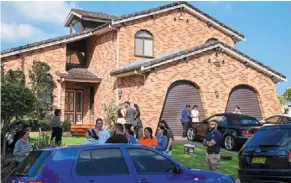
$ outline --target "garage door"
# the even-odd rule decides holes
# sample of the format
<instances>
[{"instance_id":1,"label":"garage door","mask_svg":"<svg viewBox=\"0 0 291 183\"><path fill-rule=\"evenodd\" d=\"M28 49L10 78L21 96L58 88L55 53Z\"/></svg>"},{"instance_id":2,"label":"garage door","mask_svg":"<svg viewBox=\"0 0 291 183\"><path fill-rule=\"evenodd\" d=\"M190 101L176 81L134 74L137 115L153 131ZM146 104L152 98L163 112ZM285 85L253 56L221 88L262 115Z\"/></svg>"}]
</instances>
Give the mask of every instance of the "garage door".
<instances>
[{"instance_id":1,"label":"garage door","mask_svg":"<svg viewBox=\"0 0 291 183\"><path fill-rule=\"evenodd\" d=\"M200 117L201 115L200 120L204 120L204 114L201 100L200 96L199 91L193 84L187 81L177 81L170 86L168 90L161 115L161 120L166 120L171 129L172 129L174 136L181 136L182 134L181 117L182 111L185 107L186 103L187 104L191 105L191 108L194 104L199 106Z\"/></svg>"},{"instance_id":2,"label":"garage door","mask_svg":"<svg viewBox=\"0 0 291 183\"><path fill-rule=\"evenodd\" d=\"M226 112L233 112L236 106L239 106L242 113L248 115L255 117L259 120L263 119L262 118L261 110L259 104L258 100L257 95L254 90L249 87L244 85L241 85L234 88L233 88L229 96L228 103L227 102Z\"/></svg>"}]
</instances>

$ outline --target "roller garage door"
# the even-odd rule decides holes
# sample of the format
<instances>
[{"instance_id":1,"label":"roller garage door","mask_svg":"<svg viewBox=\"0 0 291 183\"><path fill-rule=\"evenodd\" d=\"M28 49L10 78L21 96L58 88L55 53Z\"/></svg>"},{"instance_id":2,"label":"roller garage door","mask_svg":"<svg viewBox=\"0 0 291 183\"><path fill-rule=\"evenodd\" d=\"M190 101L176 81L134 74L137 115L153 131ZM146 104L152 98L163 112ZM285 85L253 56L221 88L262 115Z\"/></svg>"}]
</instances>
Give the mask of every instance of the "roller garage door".
<instances>
[{"instance_id":1,"label":"roller garage door","mask_svg":"<svg viewBox=\"0 0 291 183\"><path fill-rule=\"evenodd\" d=\"M174 136L181 136L182 134L181 117L182 111L185 107L186 104L190 104L192 109L193 104L194 105L198 105L199 107L200 116L200 120L204 120L204 113L199 91L193 84L187 81L177 81L170 86L167 92L167 94L166 98L164 102L163 109L161 115L161 120L166 120L171 129L172 129Z\"/></svg>"},{"instance_id":2,"label":"roller garage door","mask_svg":"<svg viewBox=\"0 0 291 183\"><path fill-rule=\"evenodd\" d=\"M243 114L249 115L255 117L259 120L263 119L262 118L262 116L260 106L259 104L257 95L253 89L252 89L248 86L243 85L239 85L232 89L232 90L229 96L228 102L226 108L226 112L230 112L229 113L233 112L236 106L239 106L242 113Z\"/></svg>"}]
</instances>

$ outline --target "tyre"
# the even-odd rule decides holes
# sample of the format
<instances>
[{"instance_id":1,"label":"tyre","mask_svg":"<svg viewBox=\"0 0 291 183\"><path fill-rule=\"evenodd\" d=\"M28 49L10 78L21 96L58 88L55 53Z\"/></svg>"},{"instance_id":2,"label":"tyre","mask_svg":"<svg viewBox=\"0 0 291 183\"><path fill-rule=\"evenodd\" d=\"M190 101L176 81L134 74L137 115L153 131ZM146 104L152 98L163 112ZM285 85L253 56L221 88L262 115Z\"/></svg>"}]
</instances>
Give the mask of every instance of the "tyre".
<instances>
[{"instance_id":1,"label":"tyre","mask_svg":"<svg viewBox=\"0 0 291 183\"><path fill-rule=\"evenodd\" d=\"M233 136L229 135L227 135L224 139L224 143L223 143L225 148L230 151L234 150L236 148L236 144L235 139Z\"/></svg>"},{"instance_id":2,"label":"tyre","mask_svg":"<svg viewBox=\"0 0 291 183\"><path fill-rule=\"evenodd\" d=\"M190 141L194 141L196 137L196 133L194 129L191 127L187 130L187 139Z\"/></svg>"}]
</instances>

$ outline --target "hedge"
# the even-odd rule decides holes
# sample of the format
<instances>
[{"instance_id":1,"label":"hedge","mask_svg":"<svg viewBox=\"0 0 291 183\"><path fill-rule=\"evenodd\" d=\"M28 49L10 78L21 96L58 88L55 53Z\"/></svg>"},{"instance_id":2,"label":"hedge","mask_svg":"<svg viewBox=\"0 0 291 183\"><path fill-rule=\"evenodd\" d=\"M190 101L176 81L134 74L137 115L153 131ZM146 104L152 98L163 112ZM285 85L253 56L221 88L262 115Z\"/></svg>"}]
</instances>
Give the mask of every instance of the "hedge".
<instances>
[{"instance_id":1,"label":"hedge","mask_svg":"<svg viewBox=\"0 0 291 183\"><path fill-rule=\"evenodd\" d=\"M27 126L28 124L30 128L31 126L31 131L34 132L38 132L40 127L42 131L51 131L52 129L51 125L51 121L49 120L43 119L45 120L28 120L27 122ZM63 126L63 131L66 132L70 131L71 125L72 124L68 121L64 121Z\"/></svg>"}]
</instances>

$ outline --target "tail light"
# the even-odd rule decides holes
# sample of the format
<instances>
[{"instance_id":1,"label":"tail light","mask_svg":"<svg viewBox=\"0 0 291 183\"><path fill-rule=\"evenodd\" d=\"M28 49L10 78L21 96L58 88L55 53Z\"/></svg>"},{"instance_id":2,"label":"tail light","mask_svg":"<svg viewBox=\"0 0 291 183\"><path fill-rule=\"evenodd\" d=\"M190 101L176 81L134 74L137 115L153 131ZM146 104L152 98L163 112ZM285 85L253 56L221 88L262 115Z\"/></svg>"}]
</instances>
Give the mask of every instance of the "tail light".
<instances>
[{"instance_id":1,"label":"tail light","mask_svg":"<svg viewBox=\"0 0 291 183\"><path fill-rule=\"evenodd\" d=\"M288 154L289 162L290 164L291 162L291 152L290 150Z\"/></svg>"},{"instance_id":2,"label":"tail light","mask_svg":"<svg viewBox=\"0 0 291 183\"><path fill-rule=\"evenodd\" d=\"M242 129L241 134L247 136L252 136L253 134L253 132L247 130L243 130Z\"/></svg>"},{"instance_id":3,"label":"tail light","mask_svg":"<svg viewBox=\"0 0 291 183\"><path fill-rule=\"evenodd\" d=\"M35 181L30 181L27 183L43 183L43 181L39 180Z\"/></svg>"}]
</instances>

